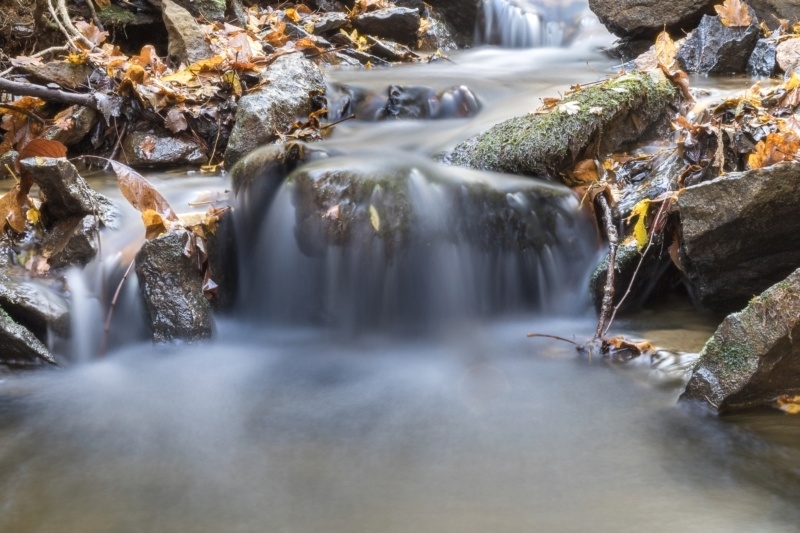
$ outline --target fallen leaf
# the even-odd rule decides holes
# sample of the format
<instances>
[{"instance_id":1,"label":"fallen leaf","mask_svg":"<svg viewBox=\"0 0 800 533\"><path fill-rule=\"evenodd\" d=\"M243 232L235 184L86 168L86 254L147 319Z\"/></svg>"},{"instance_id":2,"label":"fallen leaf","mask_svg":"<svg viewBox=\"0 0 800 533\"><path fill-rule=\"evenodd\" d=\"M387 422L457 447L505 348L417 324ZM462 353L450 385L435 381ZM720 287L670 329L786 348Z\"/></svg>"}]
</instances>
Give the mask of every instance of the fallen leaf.
<instances>
[{"instance_id":1,"label":"fallen leaf","mask_svg":"<svg viewBox=\"0 0 800 533\"><path fill-rule=\"evenodd\" d=\"M740 0L725 0L723 4L714 6L722 24L728 27L746 27L753 23L750 15L749 10L746 4Z\"/></svg>"},{"instance_id":2,"label":"fallen leaf","mask_svg":"<svg viewBox=\"0 0 800 533\"><path fill-rule=\"evenodd\" d=\"M131 204L136 209L141 212L150 209L161 215L162 218L169 221L177 221L178 218L174 211L165 198L155 189L151 183L131 168L115 161L111 161L112 167L117 177L119 188L123 195Z\"/></svg>"},{"instance_id":3,"label":"fallen leaf","mask_svg":"<svg viewBox=\"0 0 800 533\"><path fill-rule=\"evenodd\" d=\"M563 112L569 115L573 115L578 113L580 111L580 107L578 103L573 101L558 105L558 111Z\"/></svg>"},{"instance_id":4,"label":"fallen leaf","mask_svg":"<svg viewBox=\"0 0 800 533\"><path fill-rule=\"evenodd\" d=\"M147 240L152 240L168 231L167 224L163 217L157 212L152 209L147 209L141 213L142 220L145 226Z\"/></svg>"},{"instance_id":5,"label":"fallen leaf","mask_svg":"<svg viewBox=\"0 0 800 533\"><path fill-rule=\"evenodd\" d=\"M793 396L783 395L778 397L775 401L775 407L789 414L800 414L800 396L797 395Z\"/></svg>"},{"instance_id":6,"label":"fallen leaf","mask_svg":"<svg viewBox=\"0 0 800 533\"><path fill-rule=\"evenodd\" d=\"M17 183L10 191L0 198L0 229L4 229L6 223L13 230L18 233L24 232L26 226L27 220L28 200L27 191L23 191L21 183Z\"/></svg>"},{"instance_id":7,"label":"fallen leaf","mask_svg":"<svg viewBox=\"0 0 800 533\"><path fill-rule=\"evenodd\" d=\"M655 57L658 63L664 66L668 70L672 70L676 61L677 48L674 42L670 36L666 31L662 31L657 37L655 43Z\"/></svg>"},{"instance_id":8,"label":"fallen leaf","mask_svg":"<svg viewBox=\"0 0 800 533\"><path fill-rule=\"evenodd\" d=\"M597 167L595 161L591 159L586 159L577 163L572 173L574 178L578 181L583 182L588 182L597 181L599 178Z\"/></svg>"},{"instance_id":9,"label":"fallen leaf","mask_svg":"<svg viewBox=\"0 0 800 533\"><path fill-rule=\"evenodd\" d=\"M638 250L641 251L647 244L649 240L646 222L648 212L651 201L648 199L644 199L635 205L626 221L630 222L635 216L637 219L633 229L633 235L636 241Z\"/></svg>"},{"instance_id":10,"label":"fallen leaf","mask_svg":"<svg viewBox=\"0 0 800 533\"><path fill-rule=\"evenodd\" d=\"M763 168L784 161L792 160L800 147L800 138L791 133L783 134L774 132L767 135L767 137L756 144L755 151L749 155L747 160L749 168L754 169Z\"/></svg>"},{"instance_id":11,"label":"fallen leaf","mask_svg":"<svg viewBox=\"0 0 800 533\"><path fill-rule=\"evenodd\" d=\"M156 141L151 137L149 136L145 138L140 147L141 151L146 159L151 159L154 150L156 146Z\"/></svg>"},{"instance_id":12,"label":"fallen leaf","mask_svg":"<svg viewBox=\"0 0 800 533\"><path fill-rule=\"evenodd\" d=\"M372 225L376 232L380 232L380 218L377 210L374 205L370 205L369 207L370 221Z\"/></svg>"},{"instance_id":13,"label":"fallen leaf","mask_svg":"<svg viewBox=\"0 0 800 533\"><path fill-rule=\"evenodd\" d=\"M20 160L26 159L32 157L44 157L59 158L66 157L67 151L67 147L60 142L39 138L30 141L20 150L19 155Z\"/></svg>"},{"instance_id":14,"label":"fallen leaf","mask_svg":"<svg viewBox=\"0 0 800 533\"><path fill-rule=\"evenodd\" d=\"M188 124L183 112L176 108L171 108L167 114L165 121L165 127L173 133L177 133L185 130L188 128Z\"/></svg>"}]
</instances>

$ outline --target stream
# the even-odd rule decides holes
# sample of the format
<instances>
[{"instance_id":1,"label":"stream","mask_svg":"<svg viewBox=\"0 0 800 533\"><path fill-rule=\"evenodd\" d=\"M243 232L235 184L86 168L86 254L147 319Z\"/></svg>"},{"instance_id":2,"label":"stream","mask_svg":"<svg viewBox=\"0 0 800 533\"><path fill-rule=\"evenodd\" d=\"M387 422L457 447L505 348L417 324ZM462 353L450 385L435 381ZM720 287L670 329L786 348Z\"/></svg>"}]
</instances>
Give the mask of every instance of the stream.
<instances>
[{"instance_id":1,"label":"stream","mask_svg":"<svg viewBox=\"0 0 800 533\"><path fill-rule=\"evenodd\" d=\"M5 532L561 532L795 532L800 518L800 420L774 412L751 413L722 420L676 402L683 386L683 367L711 335L720 319L699 313L679 297L616 321L612 332L642 337L670 350L656 366L645 360L616 365L579 356L568 343L526 336L533 331L582 340L591 337L597 322L585 286L603 247L580 218L575 198L561 198L559 243L520 263L504 255L481 255L458 239L434 243L424 268L384 265L371 249L310 260L297 251L289 190L279 191L259 225L246 233L256 251L240 256L242 288L236 311L218 319L215 340L199 345L150 345L134 276L126 281L112 326L109 354L96 358L104 329L98 294L114 286L145 236L138 214L124 203L111 175L91 175L91 184L123 207L123 230L104 234L101 261L67 276L73 296L73 335L52 347L70 362L57 370L0 375L0 531ZM402 166L418 173L418 204L443 228L449 224L436 180L484 180L501 189L514 178L454 170L429 161L444 150L499 121L537 109L542 99L602 78L615 63L595 50L612 39L599 25L584 21L567 47L507 48L546 44L554 30L545 17L518 26L537 35L451 54L450 60L388 69L328 71L328 82L383 95L389 85L426 86L438 90L465 85L479 99L481 110L471 118L342 123L321 146L340 154L335 164ZM181 172L153 172L147 176L180 212L201 193L220 193L231 187L227 177ZM726 90L750 84L743 80L722 82ZM501 9L492 24L505 24ZM307 308L325 311L309 319Z\"/></svg>"}]
</instances>

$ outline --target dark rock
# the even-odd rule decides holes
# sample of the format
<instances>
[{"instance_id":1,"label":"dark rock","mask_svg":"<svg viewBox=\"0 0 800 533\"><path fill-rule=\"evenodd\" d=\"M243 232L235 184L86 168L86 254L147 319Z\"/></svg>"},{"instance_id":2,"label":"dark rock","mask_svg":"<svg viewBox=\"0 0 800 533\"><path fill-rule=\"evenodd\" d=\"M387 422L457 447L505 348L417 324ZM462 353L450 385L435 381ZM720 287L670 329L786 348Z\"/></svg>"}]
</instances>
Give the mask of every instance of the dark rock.
<instances>
[{"instance_id":1,"label":"dark rock","mask_svg":"<svg viewBox=\"0 0 800 533\"><path fill-rule=\"evenodd\" d=\"M442 18L452 30L452 34L459 47L463 47L471 45L473 41L476 28L481 16L481 6L484 0L429 0L427 3L434 8L435 12L441 15Z\"/></svg>"},{"instance_id":2,"label":"dark rock","mask_svg":"<svg viewBox=\"0 0 800 533\"><path fill-rule=\"evenodd\" d=\"M362 14L354 20L353 24L359 32L374 36L383 37L404 44L415 44L420 24L420 14L418 10L406 8L387 8Z\"/></svg>"},{"instance_id":3,"label":"dark rock","mask_svg":"<svg viewBox=\"0 0 800 533\"><path fill-rule=\"evenodd\" d=\"M85 266L96 256L98 249L99 237L98 233L99 225L97 218L92 215L74 216L57 220L48 230L42 243L42 255L47 258L48 265L53 269L65 268L71 266Z\"/></svg>"},{"instance_id":4,"label":"dark rock","mask_svg":"<svg viewBox=\"0 0 800 533\"><path fill-rule=\"evenodd\" d=\"M398 62L419 57L406 47L390 41L382 41L371 36L367 36L367 40L371 45L369 51L373 54L378 57L391 61Z\"/></svg>"},{"instance_id":5,"label":"dark rock","mask_svg":"<svg viewBox=\"0 0 800 533\"><path fill-rule=\"evenodd\" d=\"M458 49L458 45L454 30L450 26L436 10L428 10L427 25L424 30L419 33L418 49L425 51L434 51L438 50L447 51Z\"/></svg>"},{"instance_id":6,"label":"dark rock","mask_svg":"<svg viewBox=\"0 0 800 533\"><path fill-rule=\"evenodd\" d=\"M65 89L74 90L83 90L87 89L88 80L94 71L93 67L87 64L74 64L67 61L50 61L48 62L39 64L33 63L26 64L19 67L22 71L39 81L45 83L54 83Z\"/></svg>"},{"instance_id":7,"label":"dark rock","mask_svg":"<svg viewBox=\"0 0 800 533\"><path fill-rule=\"evenodd\" d=\"M755 10L760 20L764 21L770 28L776 28L779 24L779 19L785 19L791 22L800 20L800 4L795 0L748 0L747 4Z\"/></svg>"},{"instance_id":8,"label":"dark rock","mask_svg":"<svg viewBox=\"0 0 800 533\"><path fill-rule=\"evenodd\" d=\"M769 403L784 394L795 395L800 394L800 344L793 339L800 338L800 269L792 273L785 279L751 300L744 310L727 316L713 336L705 345L681 399L704 402L722 413L755 407Z\"/></svg>"},{"instance_id":9,"label":"dark rock","mask_svg":"<svg viewBox=\"0 0 800 533\"><path fill-rule=\"evenodd\" d=\"M135 131L125 136L122 146L128 165L135 168L140 167L166 167L188 165L204 165L208 159L201 144L190 136L177 136L165 130L154 130L152 131Z\"/></svg>"},{"instance_id":10,"label":"dark rock","mask_svg":"<svg viewBox=\"0 0 800 533\"><path fill-rule=\"evenodd\" d=\"M747 73L749 76L770 77L776 73L777 69L776 55L777 51L777 40L767 38L763 38L758 40L754 49L748 61L747 68Z\"/></svg>"},{"instance_id":11,"label":"dark rock","mask_svg":"<svg viewBox=\"0 0 800 533\"><path fill-rule=\"evenodd\" d=\"M168 32L169 43L168 48L169 60L176 65L181 63L190 64L203 60L213 55L212 51L205 39L202 31L191 13L171 0L162 0L162 10L163 20Z\"/></svg>"},{"instance_id":12,"label":"dark rock","mask_svg":"<svg viewBox=\"0 0 800 533\"><path fill-rule=\"evenodd\" d=\"M508 120L458 145L443 159L451 164L479 169L558 179L559 175L589 154L606 153L619 148L627 142L641 141L652 127L662 121L678 99L678 90L659 72L631 73L581 90L565 98L562 103L545 113L530 114Z\"/></svg>"},{"instance_id":13,"label":"dark rock","mask_svg":"<svg viewBox=\"0 0 800 533\"><path fill-rule=\"evenodd\" d=\"M41 284L30 280L13 269L0 267L0 306L18 322L45 342L49 329L62 336L68 336L70 329L70 316L68 304L58 293Z\"/></svg>"},{"instance_id":14,"label":"dark rock","mask_svg":"<svg viewBox=\"0 0 800 533\"><path fill-rule=\"evenodd\" d=\"M677 209L680 219L682 261L695 297L701 306L716 312L729 312L742 309L751 298L783 279L800 265L800 224L795 224L797 207L800 203L800 189L795 185L800 177L800 163L781 163L764 169L731 173L708 182L685 188L678 199Z\"/></svg>"},{"instance_id":15,"label":"dark rock","mask_svg":"<svg viewBox=\"0 0 800 533\"><path fill-rule=\"evenodd\" d=\"M18 151L10 150L0 156L0 180L10 179L14 177L16 162L19 156Z\"/></svg>"},{"instance_id":16,"label":"dark rock","mask_svg":"<svg viewBox=\"0 0 800 533\"><path fill-rule=\"evenodd\" d=\"M43 363L56 364L52 355L44 344L29 331L12 320L4 310L0 308L0 363L14 367L24 367L37 366Z\"/></svg>"},{"instance_id":17,"label":"dark rock","mask_svg":"<svg viewBox=\"0 0 800 533\"><path fill-rule=\"evenodd\" d=\"M389 66L390 64L386 61L374 55L357 50L351 49L345 49L340 51L340 54L353 58L363 65L369 64L373 66Z\"/></svg>"},{"instance_id":18,"label":"dark rock","mask_svg":"<svg viewBox=\"0 0 800 533\"><path fill-rule=\"evenodd\" d=\"M114 228L118 225L119 212L113 202L104 196L92 190L70 162L62 158L37 158L21 160L19 165L30 174L35 182L39 187L44 200L42 208L42 213L48 225L55 221L73 216L96 215L106 227Z\"/></svg>"},{"instance_id":19,"label":"dark rock","mask_svg":"<svg viewBox=\"0 0 800 533\"><path fill-rule=\"evenodd\" d=\"M713 6L718 2L714 0L675 0L667 3L662 0L589 0L589 7L598 17L603 24L613 33L621 37L651 38L665 29L675 34L680 34L694 28L703 15L714 13Z\"/></svg>"},{"instance_id":20,"label":"dark rock","mask_svg":"<svg viewBox=\"0 0 800 533\"><path fill-rule=\"evenodd\" d=\"M185 341L190 342L211 338L213 332L213 321L210 304L203 295L203 278L194 255L188 257L185 251L191 235L187 230L171 231L151 241L146 241L136 256L136 270L145 304L152 328L153 341L158 342Z\"/></svg>"},{"instance_id":21,"label":"dark rock","mask_svg":"<svg viewBox=\"0 0 800 533\"><path fill-rule=\"evenodd\" d=\"M349 18L344 13L338 12L332 12L328 13L324 13L312 22L313 26L312 32L316 35L324 35L328 33L337 31L345 26L349 23Z\"/></svg>"},{"instance_id":22,"label":"dark rock","mask_svg":"<svg viewBox=\"0 0 800 533\"><path fill-rule=\"evenodd\" d=\"M425 7L423 0L395 0L394 2L395 6L413 9L417 9L420 14L424 13Z\"/></svg>"},{"instance_id":23,"label":"dark rock","mask_svg":"<svg viewBox=\"0 0 800 533\"><path fill-rule=\"evenodd\" d=\"M273 81L258 91L241 98L236 116L236 121L231 133L225 155L225 167L230 170L236 162L249 152L260 146L276 140L278 132L286 131L297 118L305 117L314 110L312 95L324 91L323 77L318 67L300 54L293 54L280 57L271 64L265 75Z\"/></svg>"},{"instance_id":24,"label":"dark rock","mask_svg":"<svg viewBox=\"0 0 800 533\"><path fill-rule=\"evenodd\" d=\"M726 74L741 73L745 71L750 57L757 43L760 33L757 16L751 8L750 13L753 20L750 26L746 28L723 26L718 16L704 16L699 25L687 38L678 51L677 58L687 72L705 74Z\"/></svg>"},{"instance_id":25,"label":"dark rock","mask_svg":"<svg viewBox=\"0 0 800 533\"><path fill-rule=\"evenodd\" d=\"M215 233L208 232L206 238L207 244L208 264L213 282L217 284L217 292L211 300L212 307L218 311L231 310L235 301L238 289L238 267L234 259L238 257L238 251L233 219L231 210L227 210L220 216Z\"/></svg>"},{"instance_id":26,"label":"dark rock","mask_svg":"<svg viewBox=\"0 0 800 533\"><path fill-rule=\"evenodd\" d=\"M58 125L53 125L46 128L41 137L51 140L60 142L67 146L72 146L78 143L89 134L98 117L98 113L94 110L83 106L72 106L70 115L62 119L66 122L66 127L62 127Z\"/></svg>"},{"instance_id":27,"label":"dark rock","mask_svg":"<svg viewBox=\"0 0 800 533\"><path fill-rule=\"evenodd\" d=\"M781 42L777 45L775 53L775 59L779 67L785 72L791 72L797 68L800 63L800 38L793 38Z\"/></svg>"}]
</instances>

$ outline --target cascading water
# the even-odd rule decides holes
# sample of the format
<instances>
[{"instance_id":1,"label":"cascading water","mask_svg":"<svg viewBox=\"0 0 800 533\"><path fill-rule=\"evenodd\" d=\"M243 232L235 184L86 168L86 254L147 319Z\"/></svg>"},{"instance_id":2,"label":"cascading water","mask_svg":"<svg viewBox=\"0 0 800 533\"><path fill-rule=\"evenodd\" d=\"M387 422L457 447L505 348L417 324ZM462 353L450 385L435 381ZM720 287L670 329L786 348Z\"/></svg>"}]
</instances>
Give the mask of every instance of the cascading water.
<instances>
[{"instance_id":1,"label":"cascading water","mask_svg":"<svg viewBox=\"0 0 800 533\"><path fill-rule=\"evenodd\" d=\"M597 248L590 220L578 209L578 201L568 189L551 183L449 167L406 154L389 152L327 158L295 170L278 192L259 230L239 239L247 257L242 257L243 300L249 313L275 321L320 321L339 325L351 330L403 324L439 324L443 321L518 311L576 312L587 308L582 289ZM264 203L245 198L237 212L252 221L252 210L263 212Z\"/></svg>"},{"instance_id":2,"label":"cascading water","mask_svg":"<svg viewBox=\"0 0 800 533\"><path fill-rule=\"evenodd\" d=\"M556 47L565 45L596 19L589 10L585 0L483 0L483 22L477 32L477 40L483 44L496 44L506 48Z\"/></svg>"}]
</instances>

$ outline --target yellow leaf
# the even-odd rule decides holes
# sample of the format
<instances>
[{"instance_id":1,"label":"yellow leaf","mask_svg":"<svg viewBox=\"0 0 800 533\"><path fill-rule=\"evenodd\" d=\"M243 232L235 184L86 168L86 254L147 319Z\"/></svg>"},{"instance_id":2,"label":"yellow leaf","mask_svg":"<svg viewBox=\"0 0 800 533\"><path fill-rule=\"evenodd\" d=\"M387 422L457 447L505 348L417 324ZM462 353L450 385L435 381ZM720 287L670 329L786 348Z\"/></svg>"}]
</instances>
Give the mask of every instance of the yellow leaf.
<instances>
[{"instance_id":1,"label":"yellow leaf","mask_svg":"<svg viewBox=\"0 0 800 533\"><path fill-rule=\"evenodd\" d=\"M380 218L377 210L374 205L370 205L369 207L370 221L372 225L376 232L380 232Z\"/></svg>"},{"instance_id":2,"label":"yellow leaf","mask_svg":"<svg viewBox=\"0 0 800 533\"><path fill-rule=\"evenodd\" d=\"M157 211L150 209L146 209L141 215L146 231L146 238L150 240L154 239L166 232L167 230L166 224L164 219Z\"/></svg>"},{"instance_id":3,"label":"yellow leaf","mask_svg":"<svg viewBox=\"0 0 800 533\"><path fill-rule=\"evenodd\" d=\"M648 244L648 232L646 224L646 220L650 203L650 199L646 199L639 202L633 209L630 215L626 221L630 222L634 217L638 217L633 229L633 235L636 240L638 250L640 251Z\"/></svg>"},{"instance_id":4,"label":"yellow leaf","mask_svg":"<svg viewBox=\"0 0 800 533\"><path fill-rule=\"evenodd\" d=\"M296 9L292 8L291 8L284 10L285 17L289 19L293 22L295 23L299 22L300 18L300 17Z\"/></svg>"},{"instance_id":5,"label":"yellow leaf","mask_svg":"<svg viewBox=\"0 0 800 533\"><path fill-rule=\"evenodd\" d=\"M32 207L27 210L26 216L27 220L32 224L38 224L40 220L40 211Z\"/></svg>"},{"instance_id":6,"label":"yellow leaf","mask_svg":"<svg viewBox=\"0 0 800 533\"><path fill-rule=\"evenodd\" d=\"M672 70L675 64L677 49L675 43L667 32L663 31L657 36L655 43L655 56L658 63L662 65L668 70Z\"/></svg>"},{"instance_id":7,"label":"yellow leaf","mask_svg":"<svg viewBox=\"0 0 800 533\"><path fill-rule=\"evenodd\" d=\"M775 402L775 406L779 409L789 414L800 414L800 396L792 396L784 395L777 398Z\"/></svg>"},{"instance_id":8,"label":"yellow leaf","mask_svg":"<svg viewBox=\"0 0 800 533\"><path fill-rule=\"evenodd\" d=\"M749 13L749 10L746 4L740 0L725 0L722 5L715 5L714 7L720 18L720 22L725 26L730 27L744 27L749 26L752 22L752 18Z\"/></svg>"}]
</instances>

